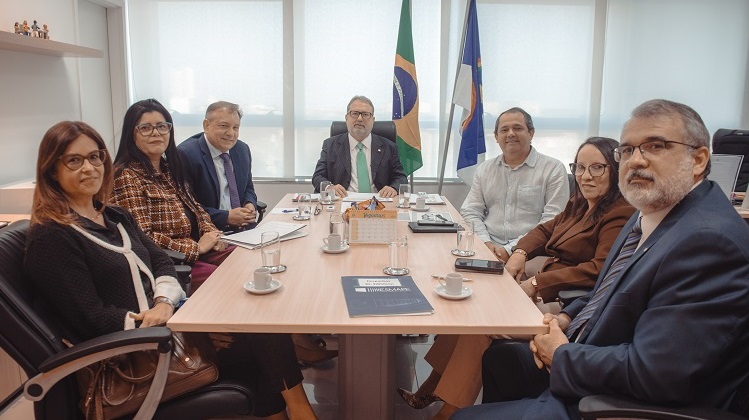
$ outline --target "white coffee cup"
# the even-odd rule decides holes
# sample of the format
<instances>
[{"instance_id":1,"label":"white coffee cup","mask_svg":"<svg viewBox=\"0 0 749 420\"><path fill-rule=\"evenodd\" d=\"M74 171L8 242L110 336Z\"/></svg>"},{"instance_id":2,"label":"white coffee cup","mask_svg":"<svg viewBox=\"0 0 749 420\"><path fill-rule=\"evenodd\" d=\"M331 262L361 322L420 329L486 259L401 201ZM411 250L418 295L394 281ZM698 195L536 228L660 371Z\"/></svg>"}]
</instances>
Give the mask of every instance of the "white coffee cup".
<instances>
[{"instance_id":1,"label":"white coffee cup","mask_svg":"<svg viewBox=\"0 0 749 420\"><path fill-rule=\"evenodd\" d=\"M253 285L256 290L265 290L270 288L272 277L270 268L266 267L260 267L254 270L254 280Z\"/></svg>"},{"instance_id":2,"label":"white coffee cup","mask_svg":"<svg viewBox=\"0 0 749 420\"><path fill-rule=\"evenodd\" d=\"M439 278L440 285L444 286L446 294L456 296L461 295L462 291L463 276L459 273L450 273L445 276L444 280Z\"/></svg>"},{"instance_id":3,"label":"white coffee cup","mask_svg":"<svg viewBox=\"0 0 749 420\"><path fill-rule=\"evenodd\" d=\"M342 249L342 240L341 235L337 234L330 234L329 236L323 239L323 241L327 247L331 251L336 251Z\"/></svg>"},{"instance_id":4,"label":"white coffee cup","mask_svg":"<svg viewBox=\"0 0 749 420\"><path fill-rule=\"evenodd\" d=\"M426 199L423 197L417 197L416 202L416 209L422 210L423 209L426 207Z\"/></svg>"}]
</instances>

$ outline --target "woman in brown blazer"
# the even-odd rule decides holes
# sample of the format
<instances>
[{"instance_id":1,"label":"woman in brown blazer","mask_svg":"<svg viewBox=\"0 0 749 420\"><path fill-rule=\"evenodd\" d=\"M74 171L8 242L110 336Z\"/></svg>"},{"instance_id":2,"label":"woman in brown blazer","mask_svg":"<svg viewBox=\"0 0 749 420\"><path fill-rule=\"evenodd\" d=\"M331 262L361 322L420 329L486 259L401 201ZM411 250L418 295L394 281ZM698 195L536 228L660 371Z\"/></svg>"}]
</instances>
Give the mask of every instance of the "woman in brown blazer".
<instances>
[{"instance_id":1,"label":"woman in brown blazer","mask_svg":"<svg viewBox=\"0 0 749 420\"><path fill-rule=\"evenodd\" d=\"M552 300L560 290L575 288L593 288L603 263L621 229L635 211L623 198L618 187L618 165L614 159L614 149L619 145L615 140L601 137L591 137L578 148L575 162L569 166L576 179L577 190L562 213L553 219L536 227L519 241L504 269L519 281L519 285L530 298L540 295L544 300ZM440 335L424 359L433 367L432 373L415 393L398 388L399 395L412 407L419 409L441 400L445 403L434 419L447 419L456 410L474 403L481 388L481 356L491 343L492 337L480 335ZM549 256L540 273L526 279L525 266L527 259L543 255Z\"/></svg>"}]
</instances>

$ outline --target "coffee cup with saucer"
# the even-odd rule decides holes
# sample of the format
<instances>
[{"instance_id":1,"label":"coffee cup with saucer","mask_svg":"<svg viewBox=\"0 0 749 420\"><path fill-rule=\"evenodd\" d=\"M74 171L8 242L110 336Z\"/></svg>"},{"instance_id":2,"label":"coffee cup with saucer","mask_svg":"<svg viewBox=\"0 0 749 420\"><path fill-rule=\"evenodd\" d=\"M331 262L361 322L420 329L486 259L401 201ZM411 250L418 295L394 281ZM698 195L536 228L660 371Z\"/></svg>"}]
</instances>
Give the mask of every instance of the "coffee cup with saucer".
<instances>
[{"instance_id":1,"label":"coffee cup with saucer","mask_svg":"<svg viewBox=\"0 0 749 420\"><path fill-rule=\"evenodd\" d=\"M326 253L336 254L345 252L349 249L349 245L344 242L340 234L330 234L329 236L323 239L324 245L320 248Z\"/></svg>"},{"instance_id":2,"label":"coffee cup with saucer","mask_svg":"<svg viewBox=\"0 0 749 420\"><path fill-rule=\"evenodd\" d=\"M277 290L282 286L281 282L272 278L271 271L269 267L259 267L254 272L254 276L253 281L249 281L244 284L245 291L255 294L266 294L271 293Z\"/></svg>"},{"instance_id":3,"label":"coffee cup with saucer","mask_svg":"<svg viewBox=\"0 0 749 420\"><path fill-rule=\"evenodd\" d=\"M411 208L412 210L420 212L425 212L429 210L429 207L426 206L426 198L421 196L416 199L416 201L415 205L412 205Z\"/></svg>"},{"instance_id":4,"label":"coffee cup with saucer","mask_svg":"<svg viewBox=\"0 0 749 420\"><path fill-rule=\"evenodd\" d=\"M459 300L467 298L472 294L472 290L468 287L463 285L463 276L459 273L449 273L444 278L444 283L442 278L438 279L440 285L436 286L434 290L441 297L451 300Z\"/></svg>"}]
</instances>

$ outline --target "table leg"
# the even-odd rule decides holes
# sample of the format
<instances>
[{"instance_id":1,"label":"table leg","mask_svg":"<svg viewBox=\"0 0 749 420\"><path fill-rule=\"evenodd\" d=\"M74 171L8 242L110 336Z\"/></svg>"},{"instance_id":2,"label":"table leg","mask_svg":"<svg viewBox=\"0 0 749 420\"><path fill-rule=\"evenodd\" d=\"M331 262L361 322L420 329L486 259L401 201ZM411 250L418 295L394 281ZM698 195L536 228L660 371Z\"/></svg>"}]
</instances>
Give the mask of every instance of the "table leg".
<instances>
[{"instance_id":1,"label":"table leg","mask_svg":"<svg viewBox=\"0 0 749 420\"><path fill-rule=\"evenodd\" d=\"M339 336L339 419L384 420L394 418L395 372L395 335L347 334Z\"/></svg>"}]
</instances>

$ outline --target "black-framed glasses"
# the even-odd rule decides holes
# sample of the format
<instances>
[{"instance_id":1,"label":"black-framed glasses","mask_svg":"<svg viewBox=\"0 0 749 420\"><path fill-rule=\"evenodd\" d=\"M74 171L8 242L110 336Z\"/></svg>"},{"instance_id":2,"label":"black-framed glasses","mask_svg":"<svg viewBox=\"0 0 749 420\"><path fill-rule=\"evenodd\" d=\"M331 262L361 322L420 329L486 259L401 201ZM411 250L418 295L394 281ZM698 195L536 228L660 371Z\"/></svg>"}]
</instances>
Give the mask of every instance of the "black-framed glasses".
<instances>
[{"instance_id":1,"label":"black-framed glasses","mask_svg":"<svg viewBox=\"0 0 749 420\"><path fill-rule=\"evenodd\" d=\"M358 119L361 115L362 119L367 120L369 119L374 115L370 112L350 111L349 110L348 114L351 118L356 119Z\"/></svg>"},{"instance_id":2,"label":"black-framed glasses","mask_svg":"<svg viewBox=\"0 0 749 420\"><path fill-rule=\"evenodd\" d=\"M60 156L59 159L67 168L73 171L80 169L83 165L85 160L88 160L91 165L95 167L101 166L106 158L107 153L105 149L101 149L90 153L88 155L70 154Z\"/></svg>"},{"instance_id":3,"label":"black-framed glasses","mask_svg":"<svg viewBox=\"0 0 749 420\"><path fill-rule=\"evenodd\" d=\"M151 136L155 129L159 134L164 135L168 134L171 130L172 124L168 122L162 122L154 125L147 123L141 124L136 126L135 128L141 135L146 136Z\"/></svg>"},{"instance_id":4,"label":"black-framed glasses","mask_svg":"<svg viewBox=\"0 0 749 420\"><path fill-rule=\"evenodd\" d=\"M570 163L569 166L571 172L576 176L582 176L587 169L592 177L600 177L605 173L606 167L611 166L607 164L594 163L586 167L585 165L578 163Z\"/></svg>"},{"instance_id":5,"label":"black-framed glasses","mask_svg":"<svg viewBox=\"0 0 749 420\"><path fill-rule=\"evenodd\" d=\"M318 202L315 206L314 211L314 215L319 215L322 211L322 206L320 202Z\"/></svg>"},{"instance_id":6,"label":"black-framed glasses","mask_svg":"<svg viewBox=\"0 0 749 420\"><path fill-rule=\"evenodd\" d=\"M614 159L618 162L626 161L632 157L635 148L639 149L640 153L643 157L648 157L657 158L662 155L665 150L670 149L666 146L669 144L678 144L686 146L692 149L696 149L700 147L681 142L656 139L654 140L647 141L637 146L626 145L620 146L614 149Z\"/></svg>"}]
</instances>

